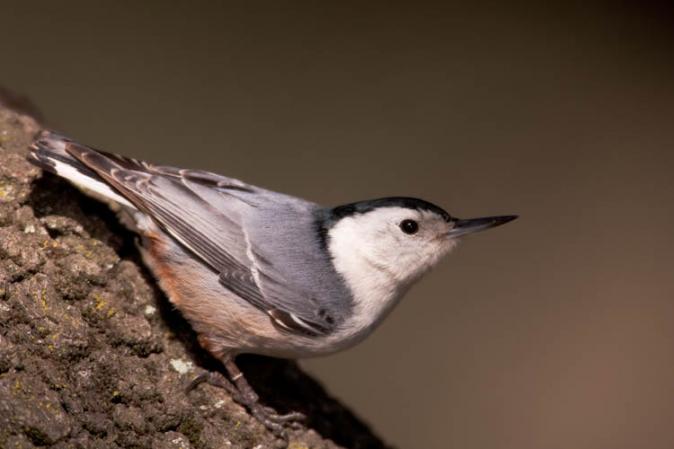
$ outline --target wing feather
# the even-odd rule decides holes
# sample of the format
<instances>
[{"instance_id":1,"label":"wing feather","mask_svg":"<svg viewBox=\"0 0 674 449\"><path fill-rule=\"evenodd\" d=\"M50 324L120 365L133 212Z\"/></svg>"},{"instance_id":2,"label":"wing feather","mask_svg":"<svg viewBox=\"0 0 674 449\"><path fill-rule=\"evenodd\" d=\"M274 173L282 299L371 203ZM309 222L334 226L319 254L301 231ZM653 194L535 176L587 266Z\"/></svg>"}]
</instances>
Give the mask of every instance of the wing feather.
<instances>
[{"instance_id":1,"label":"wing feather","mask_svg":"<svg viewBox=\"0 0 674 449\"><path fill-rule=\"evenodd\" d=\"M335 328L335 321L310 293L295 285L275 267L249 239L245 232L244 217L258 206L253 196L262 190L239 181L208 172L153 165L145 162L95 150L69 141L66 150L106 181L139 209L149 215L167 232L198 257L218 275L222 285L252 305L267 313L279 329L306 335L325 335Z\"/></svg>"}]
</instances>

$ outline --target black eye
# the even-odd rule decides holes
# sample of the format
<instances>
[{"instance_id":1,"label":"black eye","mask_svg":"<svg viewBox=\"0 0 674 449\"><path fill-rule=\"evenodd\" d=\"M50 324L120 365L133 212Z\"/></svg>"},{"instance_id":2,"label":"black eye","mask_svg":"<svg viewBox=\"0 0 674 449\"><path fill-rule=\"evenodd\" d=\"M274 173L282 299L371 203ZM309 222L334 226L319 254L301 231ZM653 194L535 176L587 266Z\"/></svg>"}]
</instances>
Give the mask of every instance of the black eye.
<instances>
[{"instance_id":1,"label":"black eye","mask_svg":"<svg viewBox=\"0 0 674 449\"><path fill-rule=\"evenodd\" d=\"M407 219L401 222L399 226L404 233L409 234L414 234L417 232L419 227L418 224L415 220Z\"/></svg>"}]
</instances>

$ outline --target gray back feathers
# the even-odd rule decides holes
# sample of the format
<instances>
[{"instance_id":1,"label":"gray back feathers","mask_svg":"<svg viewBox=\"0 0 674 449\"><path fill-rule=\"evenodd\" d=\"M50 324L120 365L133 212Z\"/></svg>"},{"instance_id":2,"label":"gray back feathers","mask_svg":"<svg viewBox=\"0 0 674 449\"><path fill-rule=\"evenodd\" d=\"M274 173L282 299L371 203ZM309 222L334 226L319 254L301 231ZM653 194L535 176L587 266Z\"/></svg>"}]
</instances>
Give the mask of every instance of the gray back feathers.
<instances>
[{"instance_id":1,"label":"gray back feathers","mask_svg":"<svg viewBox=\"0 0 674 449\"><path fill-rule=\"evenodd\" d=\"M120 196L153 219L166 233L179 242L201 260L206 268L218 273L221 284L244 301L268 314L276 326L286 331L310 335L327 335L339 327L352 307L351 293L338 274L322 244L319 230L324 211L318 205L293 197L262 189L234 179L207 172L155 165L92 149L47 131L33 146L33 161L54 172L55 162L69 165L69 174L74 170L81 179L90 180L92 186L103 183L111 188L111 195Z\"/></svg>"}]
</instances>

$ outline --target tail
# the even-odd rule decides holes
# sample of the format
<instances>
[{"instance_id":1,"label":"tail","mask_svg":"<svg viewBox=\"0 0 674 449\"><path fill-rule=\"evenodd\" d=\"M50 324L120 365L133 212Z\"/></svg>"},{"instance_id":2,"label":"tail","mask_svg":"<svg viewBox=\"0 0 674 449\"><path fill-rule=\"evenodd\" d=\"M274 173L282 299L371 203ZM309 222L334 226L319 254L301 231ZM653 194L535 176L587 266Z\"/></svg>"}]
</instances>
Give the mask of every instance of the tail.
<instances>
[{"instance_id":1,"label":"tail","mask_svg":"<svg viewBox=\"0 0 674 449\"><path fill-rule=\"evenodd\" d=\"M29 161L46 171L50 172L66 179L79 188L105 200L135 209L131 203L117 192L102 178L82 163L69 154L68 148L75 149L86 149L94 152L96 151L51 131L46 130L41 133L31 146L31 151L28 157Z\"/></svg>"}]
</instances>

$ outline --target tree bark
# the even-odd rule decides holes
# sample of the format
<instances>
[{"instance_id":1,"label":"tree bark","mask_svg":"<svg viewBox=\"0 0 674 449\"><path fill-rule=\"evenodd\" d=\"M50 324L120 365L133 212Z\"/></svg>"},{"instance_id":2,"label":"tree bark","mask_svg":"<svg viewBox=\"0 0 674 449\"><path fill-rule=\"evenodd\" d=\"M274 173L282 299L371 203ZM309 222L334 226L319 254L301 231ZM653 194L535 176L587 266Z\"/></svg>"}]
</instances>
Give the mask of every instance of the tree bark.
<instances>
[{"instance_id":1,"label":"tree bark","mask_svg":"<svg viewBox=\"0 0 674 449\"><path fill-rule=\"evenodd\" d=\"M119 225L113 212L52 175L44 174L25 160L29 144L41 127L33 118L8 109L9 101L0 106L0 448L200 448L265 448L269 447L312 448L384 448L384 444L348 410L326 394L322 387L298 368L296 363L259 357L242 357L241 366L265 403L282 412L297 410L309 416L306 427L290 432L289 442L278 440L223 391L204 384L186 394L186 384L203 369L223 369L197 345L194 332L166 300L139 259L132 234Z\"/></svg>"}]
</instances>

